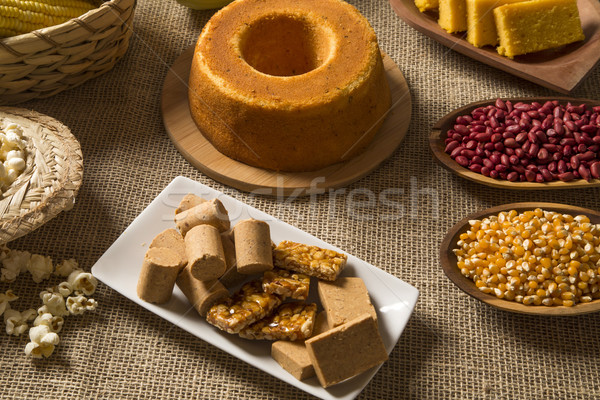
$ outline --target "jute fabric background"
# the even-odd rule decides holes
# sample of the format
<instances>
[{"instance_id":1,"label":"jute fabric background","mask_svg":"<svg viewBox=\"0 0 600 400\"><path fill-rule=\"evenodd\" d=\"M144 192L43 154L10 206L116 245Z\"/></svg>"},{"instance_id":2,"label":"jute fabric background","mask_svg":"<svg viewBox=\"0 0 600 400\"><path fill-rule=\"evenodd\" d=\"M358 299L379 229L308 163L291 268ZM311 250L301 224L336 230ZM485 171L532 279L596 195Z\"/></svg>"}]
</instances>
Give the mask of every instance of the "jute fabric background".
<instances>
[{"instance_id":1,"label":"jute fabric background","mask_svg":"<svg viewBox=\"0 0 600 400\"><path fill-rule=\"evenodd\" d=\"M346 189L346 195L320 195L313 204L306 199L286 202L271 198L254 198L207 178L187 163L169 140L162 123L159 106L162 83L170 65L182 51L193 43L212 12L191 11L170 0L140 0L135 14L134 35L128 52L112 71L81 86L48 99L32 101L22 105L65 122L81 142L85 167L84 181L75 207L31 234L10 244L11 248L52 255L55 261L75 256L86 271L157 194L177 175L189 177L252 205L318 237L416 286L421 294L414 313L391 356L361 395L361 399L600 399L600 320L597 315L564 318L530 317L495 310L468 297L447 279L439 267L438 248L445 231L467 214L488 207L516 201L550 201L600 209L600 189L531 192L492 189L462 180L434 163L428 150L427 135L432 124L452 109L476 100L515 96L558 96L559 94L474 61L436 43L399 20L386 0L350 1L370 20L378 35L381 48L396 62L408 81L413 101L412 120L406 140L380 168ZM0 399L184 399L308 399L309 395L254 368L148 312L102 284L95 296L100 305L96 312L67 318L58 349L51 359L31 361L23 353L27 339L0 334ZM33 284L26 274L13 284L0 284L1 291L11 288L21 297L12 307L22 309L39 305L38 293L48 284ZM575 97L600 98L600 69L596 69L574 93ZM376 197L385 189L396 189L395 205L380 203ZM370 192L376 196L375 204L364 203L360 208L346 208L351 191L354 200L368 200Z\"/></svg>"}]
</instances>

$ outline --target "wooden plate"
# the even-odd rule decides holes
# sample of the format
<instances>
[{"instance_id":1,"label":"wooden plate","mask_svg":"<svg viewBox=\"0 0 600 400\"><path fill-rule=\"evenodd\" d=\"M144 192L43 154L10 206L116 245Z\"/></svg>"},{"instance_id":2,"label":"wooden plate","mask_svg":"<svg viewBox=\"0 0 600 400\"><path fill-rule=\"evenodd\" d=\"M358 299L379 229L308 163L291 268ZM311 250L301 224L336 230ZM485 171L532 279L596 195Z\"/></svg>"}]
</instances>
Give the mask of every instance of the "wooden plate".
<instances>
[{"instance_id":1,"label":"wooden plate","mask_svg":"<svg viewBox=\"0 0 600 400\"><path fill-rule=\"evenodd\" d=\"M308 172L277 172L253 167L229 158L218 151L206 140L195 124L189 111L187 85L194 46L190 46L179 56L166 76L162 92L161 106L163 121L169 136L179 151L191 164L210 177L218 181L241 190L264 195L289 195L300 196L315 193L322 193L327 189L345 186L361 178L373 170L382 162L392 155L407 133L411 115L411 98L407 83L401 72L391 59L384 55L384 66L392 94L392 107L383 124L370 146L362 153L352 159L320 170Z\"/></svg>"},{"instance_id":2,"label":"wooden plate","mask_svg":"<svg viewBox=\"0 0 600 400\"><path fill-rule=\"evenodd\" d=\"M578 5L583 31L586 38L583 42L573 43L560 48L547 50L515 57L513 60L499 55L494 47L477 48L466 41L466 33L456 34L449 34L437 24L437 13L431 12L421 13L414 4L413 0L389 0L397 15L413 28L452 49L469 57L545 87L567 94L573 90L591 71L600 61L600 3L596 0L578 0Z\"/></svg>"},{"instance_id":3,"label":"wooden plate","mask_svg":"<svg viewBox=\"0 0 600 400\"><path fill-rule=\"evenodd\" d=\"M569 182L555 181L541 183L533 182L510 182L506 180L494 179L472 171L467 168L461 166L451 158L449 154L445 153L445 146L446 132L453 127L455 121L458 116L468 114L476 108L494 103L497 99L490 99L476 102L454 110L439 120L433 127L429 137L429 144L435 158L447 169L461 177L478 183L493 187L499 188L525 190L564 189L587 188L600 186L600 180L594 179L589 182L582 179L573 180ZM502 100L510 100L513 104L519 101L529 103L537 101L543 104L546 101L558 100L561 104L565 104L569 101L578 105L583 103L594 106L600 105L600 101L596 100L561 97L541 97L539 98L511 98Z\"/></svg>"},{"instance_id":4,"label":"wooden plate","mask_svg":"<svg viewBox=\"0 0 600 400\"><path fill-rule=\"evenodd\" d=\"M511 210L521 211L532 210L539 207L545 210L576 215L583 214L588 216L591 222L596 224L600 223L600 213L589 209L554 203L513 203L495 207L469 215L452 227L443 240L440 249L440 263L447 277L463 291L472 297L496 308L512 312L526 314L562 316L585 314L600 311L600 300L595 300L589 303L579 303L572 307L556 306L549 307L545 306L528 306L517 302L500 299L493 295L481 292L472 280L462 275L457 266L457 259L452 250L455 248L460 234L467 231L469 227L468 221L474 219L480 219L490 215L497 214L502 211Z\"/></svg>"}]
</instances>

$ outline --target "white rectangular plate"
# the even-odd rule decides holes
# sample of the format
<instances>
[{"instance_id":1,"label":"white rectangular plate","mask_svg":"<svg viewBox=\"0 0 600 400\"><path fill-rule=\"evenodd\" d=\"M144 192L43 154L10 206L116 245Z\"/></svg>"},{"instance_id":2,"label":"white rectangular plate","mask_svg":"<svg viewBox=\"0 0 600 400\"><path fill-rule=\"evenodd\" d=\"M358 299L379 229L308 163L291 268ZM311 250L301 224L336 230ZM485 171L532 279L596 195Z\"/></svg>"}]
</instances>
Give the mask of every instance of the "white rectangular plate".
<instances>
[{"instance_id":1,"label":"white rectangular plate","mask_svg":"<svg viewBox=\"0 0 600 400\"><path fill-rule=\"evenodd\" d=\"M250 341L225 333L210 325L192 309L182 292L176 286L171 301L162 305L154 305L140 300L136 294L136 285L142 262L148 245L157 234L168 228L174 228L174 211L183 196L189 192L209 199L219 198L227 209L233 226L239 220L253 218L266 221L270 226L273 242L289 240L331 249L340 250L296 228L224 194L199 183L183 177L176 177L131 224L104 254L92 268L93 275L118 292L142 306L201 339L266 372L315 396L325 399L353 399L361 392L380 367L376 367L358 376L326 389L322 388L315 377L300 382L277 364L270 356L270 343L265 341ZM349 254L347 265L341 276L355 276L363 278L379 317L379 328L388 354L392 351L412 313L418 297L418 290L410 285L383 271Z\"/></svg>"}]
</instances>

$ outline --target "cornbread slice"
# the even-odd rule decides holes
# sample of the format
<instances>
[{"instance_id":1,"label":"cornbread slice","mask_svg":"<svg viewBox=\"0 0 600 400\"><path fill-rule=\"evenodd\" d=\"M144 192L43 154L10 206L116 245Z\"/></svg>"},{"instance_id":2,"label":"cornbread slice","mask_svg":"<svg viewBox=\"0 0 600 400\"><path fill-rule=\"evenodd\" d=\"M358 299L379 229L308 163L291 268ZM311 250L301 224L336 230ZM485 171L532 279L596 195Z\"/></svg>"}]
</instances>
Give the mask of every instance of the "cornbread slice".
<instances>
[{"instance_id":1,"label":"cornbread slice","mask_svg":"<svg viewBox=\"0 0 600 400\"><path fill-rule=\"evenodd\" d=\"M467 20L468 25L467 34L467 41L477 47L482 47L487 45L496 46L498 43L498 35L494 18L493 9L503 5L522 1L524 0L466 0Z\"/></svg>"},{"instance_id":2,"label":"cornbread slice","mask_svg":"<svg viewBox=\"0 0 600 400\"><path fill-rule=\"evenodd\" d=\"M316 375L308 354L304 341L296 341L280 340L273 343L271 349L271 356L276 361L287 371L300 381ZM316 317L313 329L313 335L317 335L328 330L327 319L324 312L320 312Z\"/></svg>"},{"instance_id":3,"label":"cornbread slice","mask_svg":"<svg viewBox=\"0 0 600 400\"><path fill-rule=\"evenodd\" d=\"M387 360L388 356L376 323L369 314L363 314L358 318L306 340L306 347L317 376L322 386L327 387L335 384L357 375Z\"/></svg>"},{"instance_id":4,"label":"cornbread slice","mask_svg":"<svg viewBox=\"0 0 600 400\"><path fill-rule=\"evenodd\" d=\"M362 279L357 277L342 277L333 282L319 281L318 288L319 297L327 316L329 327L335 327L348 322L367 312L377 322L377 314L370 300L369 294L365 285Z\"/></svg>"},{"instance_id":5,"label":"cornbread slice","mask_svg":"<svg viewBox=\"0 0 600 400\"><path fill-rule=\"evenodd\" d=\"M576 0L532 0L502 6L494 9L494 16L498 32L500 46L496 49L499 54L512 58L517 55L553 48L585 39L581 25Z\"/></svg>"},{"instance_id":6,"label":"cornbread slice","mask_svg":"<svg viewBox=\"0 0 600 400\"><path fill-rule=\"evenodd\" d=\"M414 2L419 11L424 12L430 10L434 10L438 8L439 6L439 0L415 0Z\"/></svg>"},{"instance_id":7,"label":"cornbread slice","mask_svg":"<svg viewBox=\"0 0 600 400\"><path fill-rule=\"evenodd\" d=\"M466 31L468 27L467 21L466 0L439 0L439 17L438 24L449 33L453 33Z\"/></svg>"}]
</instances>

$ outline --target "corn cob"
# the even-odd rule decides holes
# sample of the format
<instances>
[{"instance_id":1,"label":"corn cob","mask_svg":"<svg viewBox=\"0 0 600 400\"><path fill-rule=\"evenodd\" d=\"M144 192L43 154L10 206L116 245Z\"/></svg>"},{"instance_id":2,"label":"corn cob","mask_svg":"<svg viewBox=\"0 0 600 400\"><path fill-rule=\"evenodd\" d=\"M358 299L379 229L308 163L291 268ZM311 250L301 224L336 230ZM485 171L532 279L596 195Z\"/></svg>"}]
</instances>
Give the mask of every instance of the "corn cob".
<instances>
[{"instance_id":1,"label":"corn cob","mask_svg":"<svg viewBox=\"0 0 600 400\"><path fill-rule=\"evenodd\" d=\"M35 1L15 0L0 0L0 37L12 36L59 24L81 15L95 7L93 3L80 0L39 0Z\"/></svg>"}]
</instances>

